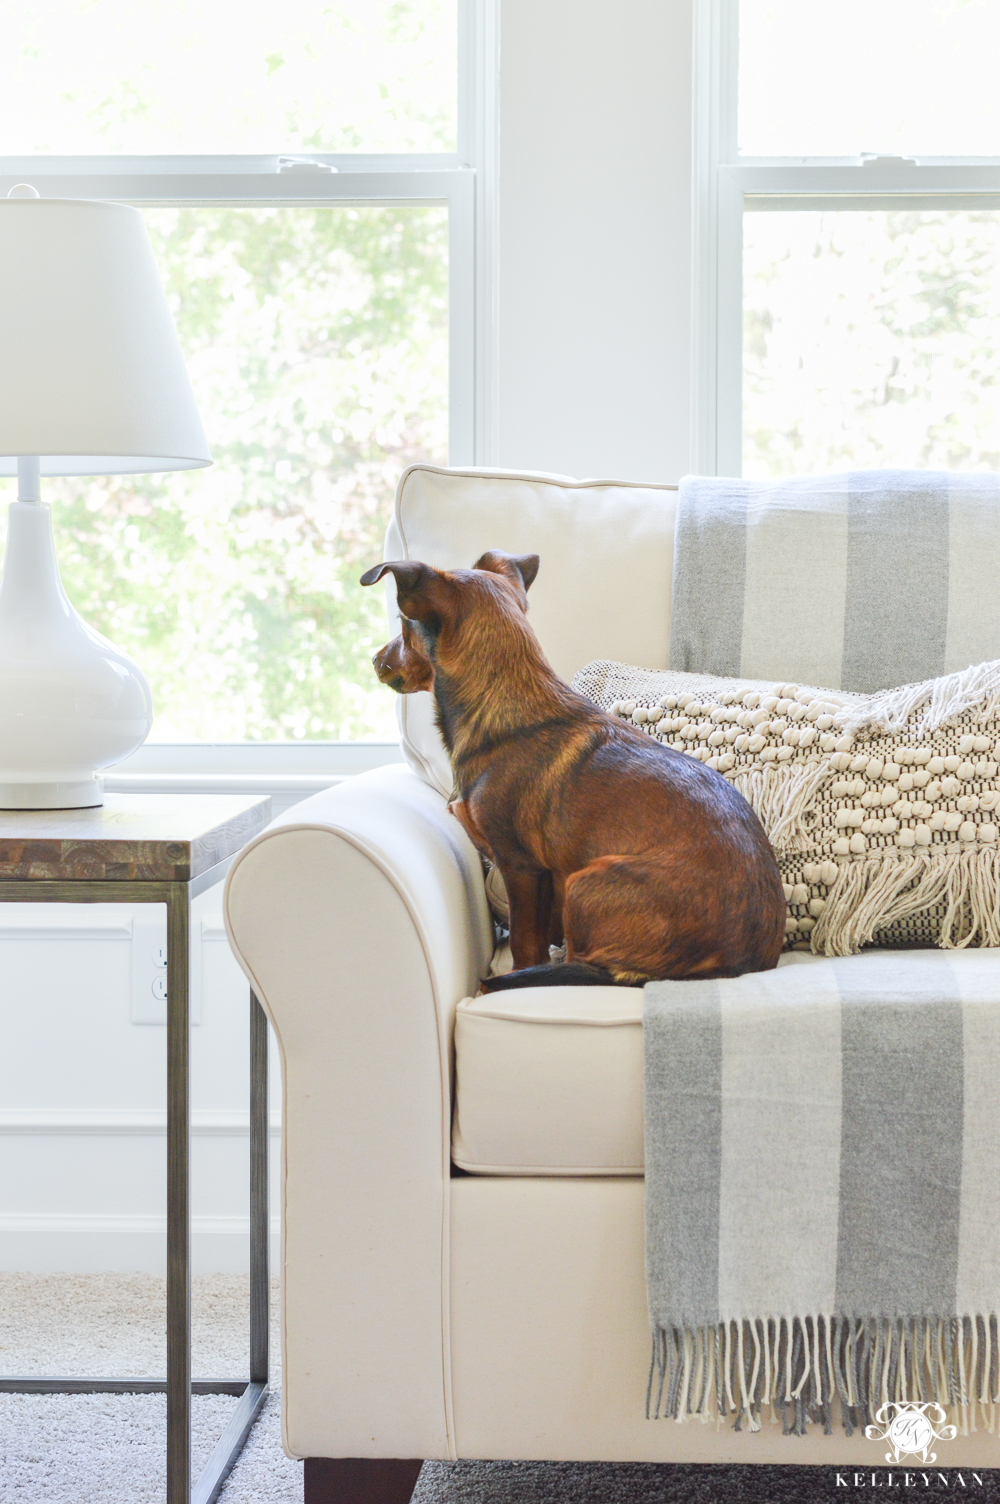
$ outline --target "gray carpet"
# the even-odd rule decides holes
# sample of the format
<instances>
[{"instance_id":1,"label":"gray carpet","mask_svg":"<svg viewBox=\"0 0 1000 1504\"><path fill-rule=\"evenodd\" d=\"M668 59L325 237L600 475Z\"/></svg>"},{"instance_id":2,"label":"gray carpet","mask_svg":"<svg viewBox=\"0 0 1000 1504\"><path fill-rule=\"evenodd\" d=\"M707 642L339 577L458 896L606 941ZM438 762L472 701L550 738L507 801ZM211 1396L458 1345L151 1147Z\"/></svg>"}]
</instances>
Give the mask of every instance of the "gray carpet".
<instances>
[{"instance_id":1,"label":"gray carpet","mask_svg":"<svg viewBox=\"0 0 1000 1504\"><path fill-rule=\"evenodd\" d=\"M0 1394L0 1504L161 1504L165 1485L165 1396L41 1396ZM25 1375L46 1373L156 1376L165 1372L165 1293L163 1279L142 1275L37 1275L0 1273L0 1371ZM275 1284L272 1294L272 1395L223 1491L223 1504L302 1504L302 1466L286 1458L281 1448L279 1405L280 1365ZM195 1278L192 1295L193 1370L196 1377L240 1377L249 1369L246 1278L215 1275ZM192 1402L192 1464L197 1477L237 1402L228 1396L195 1396Z\"/></svg>"},{"instance_id":2,"label":"gray carpet","mask_svg":"<svg viewBox=\"0 0 1000 1504\"><path fill-rule=\"evenodd\" d=\"M161 1504L165 1481L164 1437L165 1403L163 1396L0 1396L0 1504ZM856 1496L857 1489L838 1487L835 1469L757 1466L664 1466L637 1464L427 1462L422 1471L413 1504L805 1504ZM0 1372L158 1375L164 1368L164 1282L150 1276L0 1274ZM195 1376L240 1376L248 1367L247 1282L236 1275L196 1278L193 1293L193 1359ZM278 1395L274 1392L223 1492L221 1504L302 1504L303 1468L281 1452ZM208 1395L193 1399L193 1470L197 1475L237 1401ZM914 1474L914 1488L922 1494L1000 1501L1000 1471L983 1475L983 1487L959 1484L951 1469L947 1488L932 1471L928 1487ZM277 1330L275 1321L273 1382L279 1384Z\"/></svg>"}]
</instances>

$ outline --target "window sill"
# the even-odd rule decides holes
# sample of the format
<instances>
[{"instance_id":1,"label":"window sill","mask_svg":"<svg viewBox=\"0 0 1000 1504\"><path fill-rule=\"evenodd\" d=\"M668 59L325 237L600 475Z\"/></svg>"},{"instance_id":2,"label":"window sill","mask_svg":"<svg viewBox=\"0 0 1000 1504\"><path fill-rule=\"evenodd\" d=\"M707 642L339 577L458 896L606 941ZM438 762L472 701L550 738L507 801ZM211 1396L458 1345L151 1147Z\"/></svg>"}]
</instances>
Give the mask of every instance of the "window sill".
<instances>
[{"instance_id":1,"label":"window sill","mask_svg":"<svg viewBox=\"0 0 1000 1504\"><path fill-rule=\"evenodd\" d=\"M308 796L378 767L403 761L399 743L274 743L231 743L147 744L103 776L106 793L193 794L270 794L276 815Z\"/></svg>"},{"instance_id":2,"label":"window sill","mask_svg":"<svg viewBox=\"0 0 1000 1504\"><path fill-rule=\"evenodd\" d=\"M308 774L210 772L189 773L179 772L109 773L103 777L104 791L119 793L139 792L160 793L272 793L296 793L300 798L358 775L356 771L349 773Z\"/></svg>"}]
</instances>

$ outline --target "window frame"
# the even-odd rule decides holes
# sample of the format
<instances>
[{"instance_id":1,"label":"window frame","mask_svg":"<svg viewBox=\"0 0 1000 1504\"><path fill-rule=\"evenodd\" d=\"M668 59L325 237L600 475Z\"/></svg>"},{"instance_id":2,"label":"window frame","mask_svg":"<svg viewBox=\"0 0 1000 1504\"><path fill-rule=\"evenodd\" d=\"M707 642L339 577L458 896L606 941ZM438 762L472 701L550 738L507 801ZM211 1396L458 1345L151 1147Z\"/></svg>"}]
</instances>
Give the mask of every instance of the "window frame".
<instances>
[{"instance_id":1,"label":"window frame","mask_svg":"<svg viewBox=\"0 0 1000 1504\"><path fill-rule=\"evenodd\" d=\"M698 473L739 477L742 471L743 275L743 214L799 209L1000 209L1000 157L739 157L738 148L739 0L694 0L693 217L692 466Z\"/></svg>"},{"instance_id":2,"label":"window frame","mask_svg":"<svg viewBox=\"0 0 1000 1504\"><path fill-rule=\"evenodd\" d=\"M115 200L140 207L155 206L444 206L449 210L449 465L494 465L497 435L495 318L498 0L458 0L457 152L449 154L334 154L310 152L267 155L139 156L0 156L0 197L18 182L29 181L43 196ZM303 792L402 758L398 742L310 742L148 743L104 777L108 789L156 791L290 788L301 783Z\"/></svg>"}]
</instances>

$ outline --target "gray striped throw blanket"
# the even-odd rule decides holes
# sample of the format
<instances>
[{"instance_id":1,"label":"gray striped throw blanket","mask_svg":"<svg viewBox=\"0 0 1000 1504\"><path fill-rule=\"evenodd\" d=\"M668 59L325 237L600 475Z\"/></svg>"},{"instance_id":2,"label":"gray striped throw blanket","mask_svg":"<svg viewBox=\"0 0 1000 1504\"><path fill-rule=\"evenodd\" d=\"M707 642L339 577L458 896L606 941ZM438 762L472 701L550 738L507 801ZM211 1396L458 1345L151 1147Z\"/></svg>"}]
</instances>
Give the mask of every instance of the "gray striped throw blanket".
<instances>
[{"instance_id":1,"label":"gray striped throw blanket","mask_svg":"<svg viewBox=\"0 0 1000 1504\"><path fill-rule=\"evenodd\" d=\"M780 1414L786 1431L803 1432L810 1420L830 1430L837 1409L847 1431L872 1424L881 1406L899 1400L938 1402L962 1431L996 1425L1000 1385L1000 1089L1000 950L871 952L845 959L787 958L775 971L722 980L649 983L644 997L646 1232L647 1283L653 1344L648 1410L650 1417L731 1416L737 1426L757 1430L765 1408Z\"/></svg>"},{"instance_id":2,"label":"gray striped throw blanket","mask_svg":"<svg viewBox=\"0 0 1000 1504\"><path fill-rule=\"evenodd\" d=\"M866 693L957 671L1000 654L1000 477L990 473L915 472L884 470L766 482L690 477L681 480L676 524L670 646L670 668L725 677L789 680Z\"/></svg>"}]
</instances>

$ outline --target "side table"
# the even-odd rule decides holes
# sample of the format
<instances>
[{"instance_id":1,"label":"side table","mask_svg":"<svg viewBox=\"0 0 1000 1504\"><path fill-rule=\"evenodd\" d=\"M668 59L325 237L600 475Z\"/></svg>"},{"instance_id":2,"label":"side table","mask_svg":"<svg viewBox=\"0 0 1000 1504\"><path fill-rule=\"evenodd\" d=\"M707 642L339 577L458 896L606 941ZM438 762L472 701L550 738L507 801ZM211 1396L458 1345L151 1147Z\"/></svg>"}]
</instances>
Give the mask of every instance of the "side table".
<instances>
[{"instance_id":1,"label":"side table","mask_svg":"<svg viewBox=\"0 0 1000 1504\"><path fill-rule=\"evenodd\" d=\"M250 1379L191 1380L191 1337L189 1159L189 942L191 901L223 878L236 853L271 820L271 798L188 795L109 794L103 807L71 810L0 811L0 901L164 903L167 913L167 1373L164 1379L132 1378L0 1377L0 1391L42 1393L167 1393L167 1504L213 1504L265 1401L268 1388L269 1256L267 1022L256 996L250 997ZM240 1396L236 1411L192 1490L190 1476L191 1387L198 1393L223 1393Z\"/></svg>"}]
</instances>

